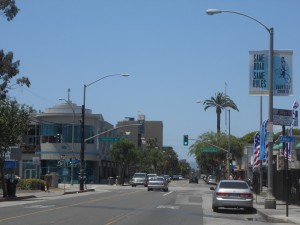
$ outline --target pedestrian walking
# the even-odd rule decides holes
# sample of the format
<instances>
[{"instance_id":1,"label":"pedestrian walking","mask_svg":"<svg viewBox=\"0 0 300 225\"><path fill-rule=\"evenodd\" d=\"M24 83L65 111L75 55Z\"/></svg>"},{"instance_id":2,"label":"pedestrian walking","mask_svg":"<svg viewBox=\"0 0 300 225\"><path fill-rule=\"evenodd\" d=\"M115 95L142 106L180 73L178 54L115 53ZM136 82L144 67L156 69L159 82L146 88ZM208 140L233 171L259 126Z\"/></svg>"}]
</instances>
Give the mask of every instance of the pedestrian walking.
<instances>
[{"instance_id":1,"label":"pedestrian walking","mask_svg":"<svg viewBox=\"0 0 300 225\"><path fill-rule=\"evenodd\" d=\"M50 192L51 180L51 175L50 174L46 174L44 180L45 193L46 192Z\"/></svg>"}]
</instances>

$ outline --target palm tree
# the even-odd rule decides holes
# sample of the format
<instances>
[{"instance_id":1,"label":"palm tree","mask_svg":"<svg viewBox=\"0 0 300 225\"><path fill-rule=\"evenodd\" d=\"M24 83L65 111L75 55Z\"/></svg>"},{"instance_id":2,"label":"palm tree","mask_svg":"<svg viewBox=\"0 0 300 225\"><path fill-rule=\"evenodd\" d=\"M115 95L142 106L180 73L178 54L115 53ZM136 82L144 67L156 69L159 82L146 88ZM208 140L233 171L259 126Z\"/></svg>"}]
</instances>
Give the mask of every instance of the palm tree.
<instances>
[{"instance_id":1,"label":"palm tree","mask_svg":"<svg viewBox=\"0 0 300 225\"><path fill-rule=\"evenodd\" d=\"M211 97L211 99L208 99L203 102L203 105L205 105L204 109L205 111L209 108L214 107L216 108L217 120L217 133L220 134L220 116L223 109L228 108L235 109L233 110L239 111L236 105L233 100L232 100L225 94L221 92L217 92L219 93L215 94L215 97Z\"/></svg>"}]
</instances>

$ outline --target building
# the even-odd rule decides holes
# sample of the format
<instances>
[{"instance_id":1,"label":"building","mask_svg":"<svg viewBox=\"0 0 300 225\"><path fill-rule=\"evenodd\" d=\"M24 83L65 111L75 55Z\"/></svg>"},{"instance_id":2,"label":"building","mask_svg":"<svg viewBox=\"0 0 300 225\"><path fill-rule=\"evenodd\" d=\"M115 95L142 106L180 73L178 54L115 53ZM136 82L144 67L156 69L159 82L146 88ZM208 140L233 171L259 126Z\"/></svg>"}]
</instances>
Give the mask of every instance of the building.
<instances>
[{"instance_id":1,"label":"building","mask_svg":"<svg viewBox=\"0 0 300 225\"><path fill-rule=\"evenodd\" d=\"M70 182L77 183L79 175L81 140L81 125L82 107L75 104L68 100L61 104L48 108L43 112L36 113L31 115L32 121L30 128L26 135L23 137L26 144L21 146L21 150L22 154L19 169L19 173L22 178L37 178L41 177L47 173L57 173L61 182ZM87 182L92 182L99 183L101 180L114 175L114 163L110 162L109 152L112 142L102 142L96 137L86 141L84 154L85 162L85 171ZM96 135L107 131L113 129L113 125L105 121L101 114L93 114L91 109L85 109L85 139L92 137ZM115 136L114 131L111 131L104 134L109 137Z\"/></svg>"},{"instance_id":2,"label":"building","mask_svg":"<svg viewBox=\"0 0 300 225\"><path fill-rule=\"evenodd\" d=\"M128 117L124 118L127 120L120 121L117 123L117 127L136 124L142 124L139 126L130 126L122 128L119 129L120 135L125 138L134 143L137 148L142 149L144 148L146 143L151 144L155 147L162 149L163 145L163 122L161 121L146 121L145 115L138 115L138 117L136 121L133 117Z\"/></svg>"}]
</instances>

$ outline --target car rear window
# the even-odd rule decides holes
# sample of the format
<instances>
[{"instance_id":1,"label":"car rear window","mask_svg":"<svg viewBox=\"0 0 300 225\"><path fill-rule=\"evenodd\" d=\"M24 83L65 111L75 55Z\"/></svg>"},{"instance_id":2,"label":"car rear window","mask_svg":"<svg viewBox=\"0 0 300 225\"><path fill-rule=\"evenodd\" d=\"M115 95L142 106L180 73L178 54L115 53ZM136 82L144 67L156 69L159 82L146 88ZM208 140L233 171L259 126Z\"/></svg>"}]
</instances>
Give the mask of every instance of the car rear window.
<instances>
[{"instance_id":1,"label":"car rear window","mask_svg":"<svg viewBox=\"0 0 300 225\"><path fill-rule=\"evenodd\" d=\"M136 174L138 173L134 174L134 177L145 178L146 176L146 174Z\"/></svg>"},{"instance_id":2,"label":"car rear window","mask_svg":"<svg viewBox=\"0 0 300 225\"><path fill-rule=\"evenodd\" d=\"M248 189L248 185L246 183L242 182L221 182L219 187L221 188L234 189Z\"/></svg>"}]
</instances>

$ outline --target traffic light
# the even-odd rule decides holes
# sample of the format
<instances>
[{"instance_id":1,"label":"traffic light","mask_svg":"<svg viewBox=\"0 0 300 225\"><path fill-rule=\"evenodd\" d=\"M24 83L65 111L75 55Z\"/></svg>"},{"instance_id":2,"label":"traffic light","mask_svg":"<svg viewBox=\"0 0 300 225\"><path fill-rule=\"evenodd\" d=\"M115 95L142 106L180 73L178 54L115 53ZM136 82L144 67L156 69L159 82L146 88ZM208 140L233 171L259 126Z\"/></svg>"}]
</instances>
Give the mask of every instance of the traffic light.
<instances>
[{"instance_id":1,"label":"traffic light","mask_svg":"<svg viewBox=\"0 0 300 225\"><path fill-rule=\"evenodd\" d=\"M183 138L183 144L184 146L188 146L188 142L189 138L188 140L188 135L184 135Z\"/></svg>"},{"instance_id":2,"label":"traffic light","mask_svg":"<svg viewBox=\"0 0 300 225\"><path fill-rule=\"evenodd\" d=\"M229 161L229 168L232 169L233 168L233 164L231 158Z\"/></svg>"}]
</instances>

